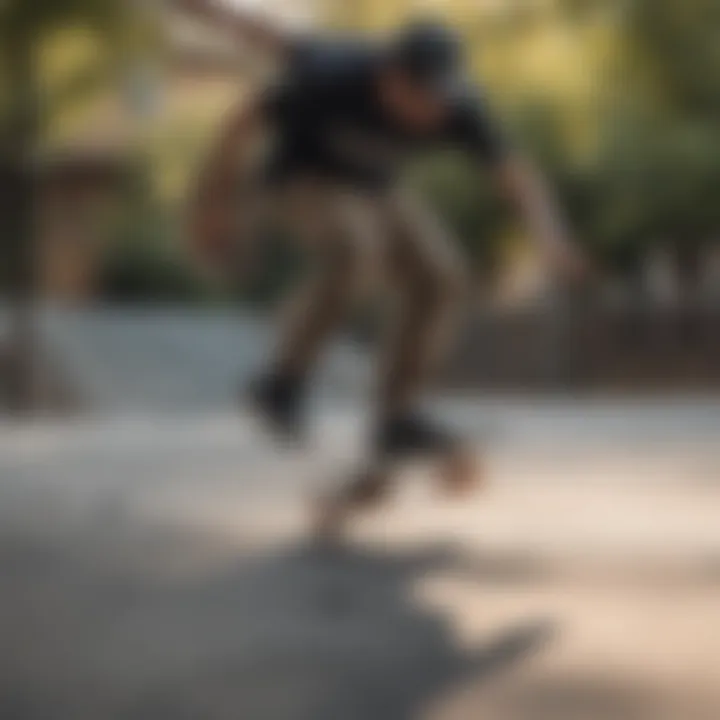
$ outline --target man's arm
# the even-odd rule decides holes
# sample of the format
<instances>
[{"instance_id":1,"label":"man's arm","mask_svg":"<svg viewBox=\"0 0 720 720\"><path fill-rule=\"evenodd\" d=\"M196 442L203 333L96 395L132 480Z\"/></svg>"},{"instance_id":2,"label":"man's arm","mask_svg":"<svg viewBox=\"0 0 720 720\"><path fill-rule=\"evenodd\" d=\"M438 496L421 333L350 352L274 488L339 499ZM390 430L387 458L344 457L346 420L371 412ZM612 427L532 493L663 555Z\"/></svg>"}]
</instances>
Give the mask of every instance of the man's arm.
<instances>
[{"instance_id":1,"label":"man's arm","mask_svg":"<svg viewBox=\"0 0 720 720\"><path fill-rule=\"evenodd\" d=\"M572 241L568 228L552 194L543 178L533 165L518 155L510 154L496 165L496 178L504 195L519 209L543 255L550 265L568 280L577 281L584 279L588 269L583 255Z\"/></svg>"},{"instance_id":2,"label":"man's arm","mask_svg":"<svg viewBox=\"0 0 720 720\"><path fill-rule=\"evenodd\" d=\"M230 32L241 42L246 42L264 51L276 56L283 56L292 45L292 36L265 19L249 11L233 7L232 9L217 0L172 0L175 7L194 16L203 21Z\"/></svg>"},{"instance_id":3,"label":"man's arm","mask_svg":"<svg viewBox=\"0 0 720 720\"><path fill-rule=\"evenodd\" d=\"M231 111L225 123L201 169L189 201L188 220L191 249L203 265L219 269L227 262L236 242L239 231L235 208L240 176L240 168L247 165L251 151L255 148L263 123L263 114L258 102L244 103Z\"/></svg>"},{"instance_id":4,"label":"man's arm","mask_svg":"<svg viewBox=\"0 0 720 720\"><path fill-rule=\"evenodd\" d=\"M515 151L491 115L481 94L476 92L462 99L457 106L450 128L450 134L482 166L491 168L503 194L518 208L545 257L554 269L570 279L579 280L586 272L583 256L570 240L570 234L552 194L538 171Z\"/></svg>"}]
</instances>

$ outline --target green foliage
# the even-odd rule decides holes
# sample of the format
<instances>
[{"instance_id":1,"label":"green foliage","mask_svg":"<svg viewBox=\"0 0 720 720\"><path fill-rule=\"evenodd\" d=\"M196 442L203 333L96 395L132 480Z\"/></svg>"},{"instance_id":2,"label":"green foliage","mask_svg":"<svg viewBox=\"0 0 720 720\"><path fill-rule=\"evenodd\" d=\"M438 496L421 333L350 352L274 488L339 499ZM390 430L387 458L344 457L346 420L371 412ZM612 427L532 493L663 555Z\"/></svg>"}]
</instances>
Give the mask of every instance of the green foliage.
<instances>
[{"instance_id":1,"label":"green foliage","mask_svg":"<svg viewBox=\"0 0 720 720\"><path fill-rule=\"evenodd\" d=\"M632 57L639 69L645 71L659 98L663 101L667 112L714 113L716 122L720 105L720 2L716 0L633 0L626 5L622 29Z\"/></svg>"},{"instance_id":2,"label":"green foliage","mask_svg":"<svg viewBox=\"0 0 720 720\"><path fill-rule=\"evenodd\" d=\"M102 299L114 302L124 302L193 303L210 300L213 296L211 291L198 277L194 269L180 253L161 238L153 237L145 227L138 230L138 237L126 241L115 246L105 259L100 277Z\"/></svg>"},{"instance_id":3,"label":"green foliage","mask_svg":"<svg viewBox=\"0 0 720 720\"><path fill-rule=\"evenodd\" d=\"M125 198L109 231L110 241L100 270L100 283L103 299L124 302L194 302L211 299L212 295L210 288L202 282L189 260L179 247L171 219L154 191L152 179L147 163L140 159L128 177Z\"/></svg>"},{"instance_id":4,"label":"green foliage","mask_svg":"<svg viewBox=\"0 0 720 720\"><path fill-rule=\"evenodd\" d=\"M603 0L563 0L558 11L570 10L575 25L592 22L601 10L610 32L604 81L597 84L594 103L599 121L590 151L579 158L568 145L558 141L558 132L547 132L553 126L567 136L567 118L573 116L574 106L547 103L544 118L526 108L517 109L523 137L552 177L580 235L610 265L627 268L649 246L657 242L687 249L720 238L720 204L716 201L720 178L720 137L717 133L720 103L720 0L628 0L611 4Z\"/></svg>"},{"instance_id":5,"label":"green foliage","mask_svg":"<svg viewBox=\"0 0 720 720\"><path fill-rule=\"evenodd\" d=\"M107 41L126 42L130 36L136 35L139 27L138 21L142 14L138 12L141 4L120 0L5 0L0 6L0 36L3 46L17 40L38 45L51 33L59 28L83 26L95 31Z\"/></svg>"},{"instance_id":6,"label":"green foliage","mask_svg":"<svg viewBox=\"0 0 720 720\"><path fill-rule=\"evenodd\" d=\"M148 5L120 0L7 0L0 4L0 122L13 124L13 115L25 115L32 110L25 106L29 99L42 100L36 109L38 133L42 131L76 103L95 94L117 80L134 58L156 52L159 44L157 22ZM96 38L94 52L67 77L56 78L52 65L45 62L45 49L61 32L81 28Z\"/></svg>"}]
</instances>

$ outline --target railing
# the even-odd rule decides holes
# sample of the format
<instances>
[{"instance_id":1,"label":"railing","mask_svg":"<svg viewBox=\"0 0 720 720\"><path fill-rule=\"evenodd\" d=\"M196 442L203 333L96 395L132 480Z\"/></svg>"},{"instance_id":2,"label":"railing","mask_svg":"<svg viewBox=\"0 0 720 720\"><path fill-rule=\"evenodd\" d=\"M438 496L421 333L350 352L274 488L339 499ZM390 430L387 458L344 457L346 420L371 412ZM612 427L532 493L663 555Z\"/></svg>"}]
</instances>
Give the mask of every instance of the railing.
<instances>
[{"instance_id":1,"label":"railing","mask_svg":"<svg viewBox=\"0 0 720 720\"><path fill-rule=\"evenodd\" d=\"M624 390L720 390L720 307L666 308L650 307L602 308L594 307L562 312L537 309L509 312L477 313L467 322L443 375L443 386L455 388L613 389Z\"/></svg>"}]
</instances>

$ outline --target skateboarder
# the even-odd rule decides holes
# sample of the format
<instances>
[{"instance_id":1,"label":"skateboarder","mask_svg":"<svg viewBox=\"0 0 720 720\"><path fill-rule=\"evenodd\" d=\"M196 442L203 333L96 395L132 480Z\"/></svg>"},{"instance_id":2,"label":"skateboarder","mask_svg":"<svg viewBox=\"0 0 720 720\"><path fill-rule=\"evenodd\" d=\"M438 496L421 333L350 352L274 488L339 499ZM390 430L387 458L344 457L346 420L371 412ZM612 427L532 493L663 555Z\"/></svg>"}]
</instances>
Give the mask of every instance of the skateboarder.
<instances>
[{"instance_id":1,"label":"skateboarder","mask_svg":"<svg viewBox=\"0 0 720 720\"><path fill-rule=\"evenodd\" d=\"M279 76L233 112L205 167L192 206L192 229L198 245L221 266L229 261L227 253L238 249L237 238L250 232L260 210L270 207L273 215L285 218L296 237L318 256L318 270L289 304L276 355L249 391L252 403L283 438L302 436L304 402L317 356L354 302L381 278L395 292L394 325L383 354L377 391L373 439L377 468L389 461L425 454L450 457L458 443L451 433L420 413L417 404L423 383L445 347L454 311L466 287L466 266L439 219L401 183L404 159L441 147L457 148L492 177L509 200L515 204L552 267L571 279L580 279L585 266L542 179L500 133L480 92L463 75L463 47L450 28L431 22L414 23L379 41L292 37L250 17L198 0L186 0L183 5L215 20L279 62ZM325 524L334 526L349 509L379 499L386 484L385 472L368 472L325 507ZM260 171L245 181L245 206L240 229L229 215L237 188L238 155L257 151L260 137L271 140L261 159L250 164ZM468 481L461 462L446 478L460 489Z\"/></svg>"}]
</instances>

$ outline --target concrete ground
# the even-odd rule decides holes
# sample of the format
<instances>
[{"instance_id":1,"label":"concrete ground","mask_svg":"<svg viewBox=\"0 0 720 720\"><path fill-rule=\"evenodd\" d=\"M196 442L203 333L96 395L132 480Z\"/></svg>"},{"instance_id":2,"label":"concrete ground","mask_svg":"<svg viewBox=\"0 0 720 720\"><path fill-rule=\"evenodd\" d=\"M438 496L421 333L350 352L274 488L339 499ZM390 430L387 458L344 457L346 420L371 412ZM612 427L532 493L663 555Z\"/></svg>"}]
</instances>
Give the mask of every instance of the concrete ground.
<instances>
[{"instance_id":1,"label":"concrete ground","mask_svg":"<svg viewBox=\"0 0 720 720\"><path fill-rule=\"evenodd\" d=\"M497 400L443 404L447 417L486 442L486 487L469 502L457 505L438 495L425 468L409 469L392 505L359 523L346 547L330 552L313 548L307 538L307 500L323 485L340 480L360 453L358 416L339 408L319 410L317 433L309 450L279 452L244 418L222 413L176 416L131 415L0 428L0 718L7 720L465 720L717 720L720 709L720 404L710 401L624 402Z\"/></svg>"}]
</instances>

